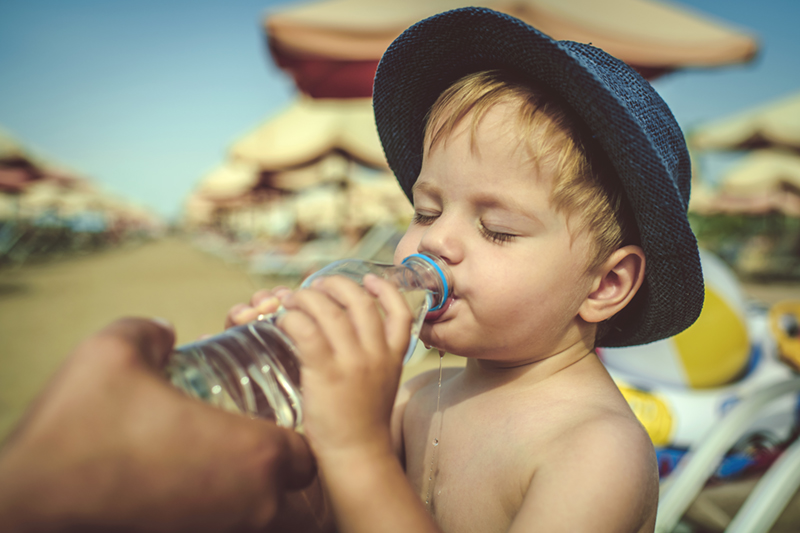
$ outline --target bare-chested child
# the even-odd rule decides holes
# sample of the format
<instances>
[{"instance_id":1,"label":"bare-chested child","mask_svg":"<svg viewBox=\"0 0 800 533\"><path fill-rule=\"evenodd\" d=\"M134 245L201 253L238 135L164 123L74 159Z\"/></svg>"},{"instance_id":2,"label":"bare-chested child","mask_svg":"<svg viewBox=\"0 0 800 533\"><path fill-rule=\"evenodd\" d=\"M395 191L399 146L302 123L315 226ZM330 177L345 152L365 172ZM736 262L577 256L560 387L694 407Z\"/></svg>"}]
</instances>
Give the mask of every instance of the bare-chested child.
<instances>
[{"instance_id":1,"label":"bare-chested child","mask_svg":"<svg viewBox=\"0 0 800 533\"><path fill-rule=\"evenodd\" d=\"M368 277L365 291L344 278L325 278L307 290L278 292L288 312L281 323L301 352L307 436L318 461L320 475L338 530L358 532L511 532L532 531L642 532L654 529L658 492L658 475L652 444L596 355L596 347L647 343L676 333L691 324L699 313L703 291L696 244L685 217L690 181L688 157L681 132L665 104L643 79L622 63L589 46L554 41L513 18L484 9L468 8L435 16L408 29L385 54L375 81L376 121L389 162L414 206L415 216L395 251L396 262L413 253L430 252L447 261L455 288L444 309L428 316L420 336L427 345L466 358L466 368L448 369L439 388L437 371L416 376L397 389L411 315L399 294L385 280ZM251 303L265 311L276 304L261 293ZM254 308L239 308L239 321L252 318Z\"/></svg>"}]
</instances>

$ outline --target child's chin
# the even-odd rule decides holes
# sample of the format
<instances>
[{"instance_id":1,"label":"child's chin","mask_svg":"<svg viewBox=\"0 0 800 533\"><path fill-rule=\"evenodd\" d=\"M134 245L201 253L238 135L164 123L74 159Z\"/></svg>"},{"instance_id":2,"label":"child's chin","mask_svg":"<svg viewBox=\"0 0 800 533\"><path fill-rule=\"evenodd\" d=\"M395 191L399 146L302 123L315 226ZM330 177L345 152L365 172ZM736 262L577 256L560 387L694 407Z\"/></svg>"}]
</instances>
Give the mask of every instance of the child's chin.
<instances>
[{"instance_id":1,"label":"child's chin","mask_svg":"<svg viewBox=\"0 0 800 533\"><path fill-rule=\"evenodd\" d=\"M447 344L445 340L435 335L433 331L434 323L429 323L425 322L421 328L419 337L420 341L429 349L447 351Z\"/></svg>"},{"instance_id":2,"label":"child's chin","mask_svg":"<svg viewBox=\"0 0 800 533\"><path fill-rule=\"evenodd\" d=\"M434 347L435 342L431 335L432 331L432 324L425 322L420 330L419 339L424 345L430 349Z\"/></svg>"}]
</instances>

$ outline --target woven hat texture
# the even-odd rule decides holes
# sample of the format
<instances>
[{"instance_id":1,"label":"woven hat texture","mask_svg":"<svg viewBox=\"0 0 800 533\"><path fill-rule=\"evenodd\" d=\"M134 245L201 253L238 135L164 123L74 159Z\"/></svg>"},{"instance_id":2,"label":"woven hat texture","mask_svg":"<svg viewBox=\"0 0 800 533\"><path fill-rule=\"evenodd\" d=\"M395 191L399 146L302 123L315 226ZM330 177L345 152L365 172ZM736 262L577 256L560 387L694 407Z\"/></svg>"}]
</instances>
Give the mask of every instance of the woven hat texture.
<instances>
[{"instance_id":1,"label":"woven hat texture","mask_svg":"<svg viewBox=\"0 0 800 533\"><path fill-rule=\"evenodd\" d=\"M376 73L373 96L376 124L389 164L409 199L422 164L424 117L440 93L465 74L498 68L538 83L561 97L584 123L614 167L635 217L646 258L645 282L631 303L611 320L607 332L596 341L598 346L612 347L644 344L677 334L695 322L702 308L704 293L703 280L696 240L687 218L691 176L690 161L683 134L668 107L647 81L623 62L590 45L568 41L556 41L514 17L483 8L463 8L435 15L410 27L393 42L383 56Z\"/></svg>"}]
</instances>

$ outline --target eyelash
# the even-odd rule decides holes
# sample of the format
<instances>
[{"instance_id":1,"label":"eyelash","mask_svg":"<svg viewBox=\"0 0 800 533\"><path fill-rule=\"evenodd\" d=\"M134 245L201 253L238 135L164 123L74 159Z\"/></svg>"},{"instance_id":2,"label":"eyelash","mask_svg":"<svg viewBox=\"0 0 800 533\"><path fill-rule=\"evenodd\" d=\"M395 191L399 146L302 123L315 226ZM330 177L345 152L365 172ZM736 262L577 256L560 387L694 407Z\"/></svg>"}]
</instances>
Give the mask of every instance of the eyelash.
<instances>
[{"instance_id":1,"label":"eyelash","mask_svg":"<svg viewBox=\"0 0 800 533\"><path fill-rule=\"evenodd\" d=\"M438 216L425 215L415 212L413 219L413 222L417 224L426 225L432 223Z\"/></svg>"},{"instance_id":2,"label":"eyelash","mask_svg":"<svg viewBox=\"0 0 800 533\"><path fill-rule=\"evenodd\" d=\"M488 229L481 223L479 229L482 236L491 242L498 244L506 243L513 240L516 236L511 234L495 232ZM431 224L438 217L433 215L424 215L420 213L415 213L413 220L415 224L426 225Z\"/></svg>"},{"instance_id":3,"label":"eyelash","mask_svg":"<svg viewBox=\"0 0 800 533\"><path fill-rule=\"evenodd\" d=\"M502 244L513 240L516 236L511 234L495 232L488 229L481 224L479 229L482 235L490 241L497 244Z\"/></svg>"}]
</instances>

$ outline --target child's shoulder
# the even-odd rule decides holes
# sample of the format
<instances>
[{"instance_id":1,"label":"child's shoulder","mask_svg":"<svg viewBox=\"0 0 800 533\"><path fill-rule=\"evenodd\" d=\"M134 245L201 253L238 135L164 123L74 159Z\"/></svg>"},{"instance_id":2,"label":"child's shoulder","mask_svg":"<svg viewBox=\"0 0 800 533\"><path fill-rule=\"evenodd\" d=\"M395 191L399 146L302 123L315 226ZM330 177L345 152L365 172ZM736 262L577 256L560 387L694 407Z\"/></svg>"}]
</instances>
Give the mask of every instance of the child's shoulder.
<instances>
[{"instance_id":1,"label":"child's shoulder","mask_svg":"<svg viewBox=\"0 0 800 533\"><path fill-rule=\"evenodd\" d=\"M659 481L654 449L646 432L636 420L611 412L585 419L582 424L570 428L554 439L539 458L519 517L522 521L527 514L535 524L542 515L541 511L560 504L556 495L567 496L571 509L582 509L587 515L587 526L594 522L595 531L652 531L658 500Z\"/></svg>"},{"instance_id":2,"label":"child's shoulder","mask_svg":"<svg viewBox=\"0 0 800 533\"><path fill-rule=\"evenodd\" d=\"M654 458L652 443L646 431L634 414L616 384L596 358L587 359L571 380L569 370L561 375L567 380L560 383L554 398L552 423L551 444L554 450L579 449L588 457L613 457L618 454L622 457L631 457L631 453L648 461Z\"/></svg>"},{"instance_id":3,"label":"child's shoulder","mask_svg":"<svg viewBox=\"0 0 800 533\"><path fill-rule=\"evenodd\" d=\"M577 412L567 421L559 426L551 442L553 453L561 454L566 450L572 450L587 458L603 458L607 461L612 460L621 460L627 462L637 458L642 460L645 467L649 467L654 457L653 445L645 429L632 413L628 413L613 404L605 405L601 404L589 406L582 412Z\"/></svg>"},{"instance_id":4,"label":"child's shoulder","mask_svg":"<svg viewBox=\"0 0 800 533\"><path fill-rule=\"evenodd\" d=\"M593 513L605 523L620 526L618 531L649 530L654 519L658 496L658 474L654 448L648 434L633 414L613 384L604 382L577 401L568 406L551 419L550 437L541 443L528 493L532 497L523 504L538 510L559 503L551 499L554 494L568 494L572 508L581 508Z\"/></svg>"}]
</instances>

